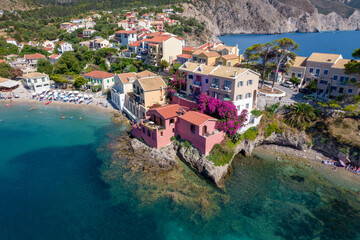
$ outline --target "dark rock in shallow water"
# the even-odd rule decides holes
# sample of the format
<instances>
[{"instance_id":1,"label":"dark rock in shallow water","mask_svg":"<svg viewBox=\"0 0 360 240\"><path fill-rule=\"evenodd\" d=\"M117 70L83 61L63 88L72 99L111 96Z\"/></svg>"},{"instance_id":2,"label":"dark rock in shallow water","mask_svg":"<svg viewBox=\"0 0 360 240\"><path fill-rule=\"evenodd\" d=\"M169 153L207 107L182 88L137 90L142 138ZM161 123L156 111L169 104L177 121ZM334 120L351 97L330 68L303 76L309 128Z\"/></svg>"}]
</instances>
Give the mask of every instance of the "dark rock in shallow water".
<instances>
[{"instance_id":1,"label":"dark rock in shallow water","mask_svg":"<svg viewBox=\"0 0 360 240\"><path fill-rule=\"evenodd\" d=\"M303 179L305 178L297 175L292 175L294 176L290 176L291 179L296 181L299 182L304 182L305 179Z\"/></svg>"}]
</instances>

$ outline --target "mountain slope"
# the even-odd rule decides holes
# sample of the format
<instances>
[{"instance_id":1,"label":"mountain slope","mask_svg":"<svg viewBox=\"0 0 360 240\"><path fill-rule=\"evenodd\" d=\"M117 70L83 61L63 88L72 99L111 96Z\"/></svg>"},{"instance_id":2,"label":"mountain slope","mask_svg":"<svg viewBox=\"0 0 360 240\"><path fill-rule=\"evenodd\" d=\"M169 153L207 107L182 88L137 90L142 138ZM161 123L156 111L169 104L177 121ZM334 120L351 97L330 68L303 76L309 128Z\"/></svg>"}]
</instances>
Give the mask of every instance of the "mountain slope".
<instances>
[{"instance_id":1,"label":"mountain slope","mask_svg":"<svg viewBox=\"0 0 360 240\"><path fill-rule=\"evenodd\" d=\"M229 34L248 34L252 33L257 34L271 34L287 32L309 32L339 30L360 30L360 11L353 9L351 14L348 18L334 12L327 14L321 14L312 2L308 0L221 0L194 0L192 4L184 4L184 15L189 17L193 16L200 21L204 21L209 29L216 35Z\"/></svg>"}]
</instances>

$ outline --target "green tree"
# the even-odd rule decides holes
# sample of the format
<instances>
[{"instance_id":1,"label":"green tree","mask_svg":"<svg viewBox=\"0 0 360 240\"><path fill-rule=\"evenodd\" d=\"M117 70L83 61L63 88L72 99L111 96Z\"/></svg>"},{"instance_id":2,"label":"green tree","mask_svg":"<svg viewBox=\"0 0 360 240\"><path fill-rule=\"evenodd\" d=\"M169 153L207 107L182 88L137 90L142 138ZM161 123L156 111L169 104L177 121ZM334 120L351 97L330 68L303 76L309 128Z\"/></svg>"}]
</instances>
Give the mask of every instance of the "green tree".
<instances>
[{"instance_id":1,"label":"green tree","mask_svg":"<svg viewBox=\"0 0 360 240\"><path fill-rule=\"evenodd\" d=\"M274 56L273 47L273 43L267 43L265 44L256 44L246 49L244 56L248 63L251 62L260 62L261 72L262 70L261 84L261 88L263 87L265 79L266 73L266 67L268 63Z\"/></svg>"},{"instance_id":2,"label":"green tree","mask_svg":"<svg viewBox=\"0 0 360 240\"><path fill-rule=\"evenodd\" d=\"M13 75L14 68L9 65L10 64L4 63L0 63L0 77L7 78L14 78L14 73Z\"/></svg>"},{"instance_id":3,"label":"green tree","mask_svg":"<svg viewBox=\"0 0 360 240\"><path fill-rule=\"evenodd\" d=\"M275 56L274 61L276 64L275 78L274 78L272 86L272 92L275 86L275 82L278 77L279 71L281 66L285 66L289 61L292 62L295 60L296 56L297 55L293 52L299 50L299 44L293 41L292 39L288 38L281 38L283 39L278 39L273 42L273 48Z\"/></svg>"},{"instance_id":4,"label":"green tree","mask_svg":"<svg viewBox=\"0 0 360 240\"><path fill-rule=\"evenodd\" d=\"M75 78L74 83L75 88L79 88L85 84L86 83L86 79L82 76L79 76Z\"/></svg>"},{"instance_id":5,"label":"green tree","mask_svg":"<svg viewBox=\"0 0 360 240\"><path fill-rule=\"evenodd\" d=\"M159 66L162 70L168 67L169 67L169 63L165 60L161 60L160 64L159 65Z\"/></svg>"},{"instance_id":6,"label":"green tree","mask_svg":"<svg viewBox=\"0 0 360 240\"><path fill-rule=\"evenodd\" d=\"M290 82L291 82L296 85L300 84L301 80L298 78L294 76L291 78L290 77Z\"/></svg>"},{"instance_id":7,"label":"green tree","mask_svg":"<svg viewBox=\"0 0 360 240\"><path fill-rule=\"evenodd\" d=\"M285 123L289 125L290 126L297 128L301 130L304 130L312 124L316 117L315 107L305 103L295 103L290 106L289 107L288 111L285 115Z\"/></svg>"},{"instance_id":8,"label":"green tree","mask_svg":"<svg viewBox=\"0 0 360 240\"><path fill-rule=\"evenodd\" d=\"M53 66L49 60L45 59L39 59L37 63L37 72L39 72L44 73L49 75L52 74L53 70Z\"/></svg>"},{"instance_id":9,"label":"green tree","mask_svg":"<svg viewBox=\"0 0 360 240\"><path fill-rule=\"evenodd\" d=\"M311 90L313 92L315 92L317 88L317 85L315 81L313 80L311 80L308 85L307 88Z\"/></svg>"},{"instance_id":10,"label":"green tree","mask_svg":"<svg viewBox=\"0 0 360 240\"><path fill-rule=\"evenodd\" d=\"M360 47L359 49L355 49L355 50L352 55L353 58L355 58L346 64L345 65L345 74L359 74L360 72L360 61L354 60L356 59L360 59Z\"/></svg>"},{"instance_id":11,"label":"green tree","mask_svg":"<svg viewBox=\"0 0 360 240\"><path fill-rule=\"evenodd\" d=\"M174 75L177 70L181 67L181 64L180 63L177 63L173 64L173 65L170 72L171 72L172 75Z\"/></svg>"},{"instance_id":12,"label":"green tree","mask_svg":"<svg viewBox=\"0 0 360 240\"><path fill-rule=\"evenodd\" d=\"M50 79L54 81L63 88L67 88L68 80L63 77L62 76L58 74L53 74L55 75L50 75Z\"/></svg>"},{"instance_id":13,"label":"green tree","mask_svg":"<svg viewBox=\"0 0 360 240\"><path fill-rule=\"evenodd\" d=\"M79 61L76 57L74 52L70 52L68 51L64 53L63 53L58 62L55 63L54 68L54 72L59 74L74 73L78 74L80 73L82 69L81 69Z\"/></svg>"}]
</instances>

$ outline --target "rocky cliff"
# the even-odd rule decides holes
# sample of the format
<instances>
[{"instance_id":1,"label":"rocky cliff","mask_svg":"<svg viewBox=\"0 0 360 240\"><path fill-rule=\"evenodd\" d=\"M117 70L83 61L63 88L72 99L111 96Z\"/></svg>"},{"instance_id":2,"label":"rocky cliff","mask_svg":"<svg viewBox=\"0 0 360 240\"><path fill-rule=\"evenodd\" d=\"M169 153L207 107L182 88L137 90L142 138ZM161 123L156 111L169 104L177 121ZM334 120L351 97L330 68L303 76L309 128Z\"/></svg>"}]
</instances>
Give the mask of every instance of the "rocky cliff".
<instances>
[{"instance_id":1,"label":"rocky cliff","mask_svg":"<svg viewBox=\"0 0 360 240\"><path fill-rule=\"evenodd\" d=\"M221 0L223 1L215 0L193 0L192 4L184 4L184 11L183 15L189 18L193 17L206 25L208 30L214 34L209 40L214 40L218 35L233 34L274 34L288 32L310 32L340 30L360 30L360 10L350 7L346 14L335 10L327 14L320 13L317 7L307 0Z\"/></svg>"}]
</instances>

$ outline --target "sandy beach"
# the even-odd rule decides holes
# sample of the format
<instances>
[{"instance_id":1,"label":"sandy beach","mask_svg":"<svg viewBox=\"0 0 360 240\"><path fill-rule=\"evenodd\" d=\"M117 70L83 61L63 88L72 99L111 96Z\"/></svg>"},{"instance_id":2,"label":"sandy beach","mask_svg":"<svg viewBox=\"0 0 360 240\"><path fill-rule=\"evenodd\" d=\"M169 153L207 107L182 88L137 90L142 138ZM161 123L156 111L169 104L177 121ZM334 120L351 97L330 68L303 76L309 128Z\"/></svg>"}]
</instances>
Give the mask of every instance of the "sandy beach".
<instances>
[{"instance_id":1,"label":"sandy beach","mask_svg":"<svg viewBox=\"0 0 360 240\"><path fill-rule=\"evenodd\" d=\"M120 111L116 109L106 100L105 96L99 96L95 94L90 94L93 98L93 102L89 104L81 103L83 104L76 104L72 102L67 102L53 101L48 105L64 106L71 109L77 109L82 108L91 109L102 112L107 113L115 113ZM0 103L12 104L23 104L25 103L35 107L41 105L45 105L46 102L48 102L47 100L41 101L32 98L32 94L26 89L22 86L12 91L12 95L16 94L19 95L19 98L12 98L11 100L7 99L0 99ZM11 92L2 92L1 94L4 96L9 96ZM107 106L106 108L101 105L106 104Z\"/></svg>"}]
</instances>

